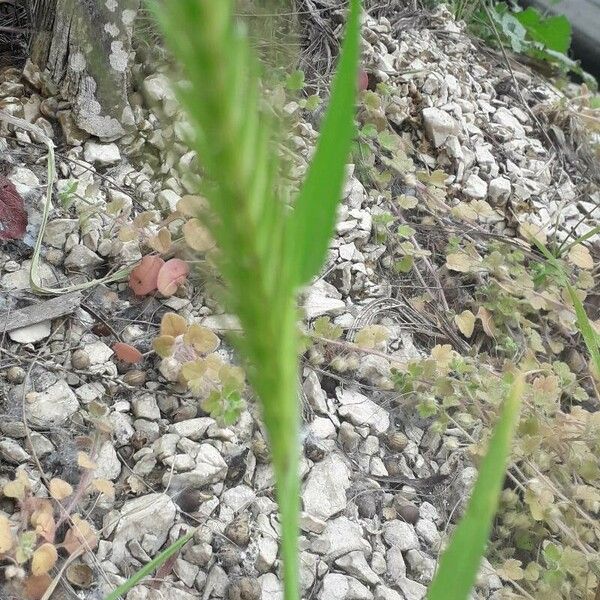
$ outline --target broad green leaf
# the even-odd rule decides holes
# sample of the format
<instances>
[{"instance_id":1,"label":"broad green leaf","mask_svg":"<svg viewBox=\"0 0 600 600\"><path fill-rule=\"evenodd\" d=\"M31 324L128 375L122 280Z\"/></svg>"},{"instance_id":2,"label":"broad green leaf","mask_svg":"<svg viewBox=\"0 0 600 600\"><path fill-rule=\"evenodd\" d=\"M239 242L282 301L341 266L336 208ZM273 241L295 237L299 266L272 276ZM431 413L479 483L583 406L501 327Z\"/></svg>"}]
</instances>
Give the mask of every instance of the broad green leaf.
<instances>
[{"instance_id":1,"label":"broad green leaf","mask_svg":"<svg viewBox=\"0 0 600 600\"><path fill-rule=\"evenodd\" d=\"M542 44L548 49L565 54L571 45L571 26L566 16L560 15L547 17L543 17L537 9L529 7L525 10L514 13L514 17L525 27L527 34L532 40Z\"/></svg>"},{"instance_id":2,"label":"broad green leaf","mask_svg":"<svg viewBox=\"0 0 600 600\"><path fill-rule=\"evenodd\" d=\"M304 71L298 69L289 75L286 82L286 86L289 90L296 91L303 89L305 82L305 76Z\"/></svg>"},{"instance_id":3,"label":"broad green leaf","mask_svg":"<svg viewBox=\"0 0 600 600\"><path fill-rule=\"evenodd\" d=\"M301 285L306 283L317 273L323 262L335 224L336 211L344 181L346 160L349 154L354 133L353 119L357 89L357 67L359 52L359 0L352 0L346 33L329 105L315 153L289 222L288 253L293 272L294 283Z\"/></svg>"},{"instance_id":4,"label":"broad green leaf","mask_svg":"<svg viewBox=\"0 0 600 600\"><path fill-rule=\"evenodd\" d=\"M478 477L465 513L453 534L450 545L442 555L437 573L431 585L427 596L428 600L466 600L475 581L491 530L494 516L497 509L511 447L512 438L518 421L521 399L524 388L524 376L518 373L514 379L503 405L500 416L490 440L487 452L481 464Z\"/></svg>"}]
</instances>

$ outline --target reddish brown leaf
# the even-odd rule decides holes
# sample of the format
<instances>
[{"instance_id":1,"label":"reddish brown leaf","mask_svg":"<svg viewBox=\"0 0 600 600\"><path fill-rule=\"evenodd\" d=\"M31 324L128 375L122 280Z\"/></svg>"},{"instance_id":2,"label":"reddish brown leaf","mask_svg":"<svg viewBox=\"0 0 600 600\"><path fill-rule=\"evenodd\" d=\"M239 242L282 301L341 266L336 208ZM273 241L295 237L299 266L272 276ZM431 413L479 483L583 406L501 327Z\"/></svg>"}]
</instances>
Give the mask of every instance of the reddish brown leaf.
<instances>
[{"instance_id":1,"label":"reddish brown leaf","mask_svg":"<svg viewBox=\"0 0 600 600\"><path fill-rule=\"evenodd\" d=\"M40 600L44 595L46 591L52 582L52 578L46 573L39 576L31 575L24 581L24 587L25 597L29 600Z\"/></svg>"},{"instance_id":2,"label":"reddish brown leaf","mask_svg":"<svg viewBox=\"0 0 600 600\"><path fill-rule=\"evenodd\" d=\"M133 364L141 362L143 360L143 356L141 352L134 347L128 344L122 342L118 342L113 344L112 348L118 360L129 364Z\"/></svg>"},{"instance_id":3,"label":"reddish brown leaf","mask_svg":"<svg viewBox=\"0 0 600 600\"><path fill-rule=\"evenodd\" d=\"M177 291L177 287L182 284L185 280L189 271L187 263L180 259L173 258L167 261L161 268L158 274L157 285L158 290L165 296L171 296Z\"/></svg>"},{"instance_id":4,"label":"reddish brown leaf","mask_svg":"<svg viewBox=\"0 0 600 600\"><path fill-rule=\"evenodd\" d=\"M131 271L129 279L129 286L137 296L142 296L150 294L157 289L157 281L159 272L165 264L164 260L158 256L154 255L147 255L142 258L140 263Z\"/></svg>"},{"instance_id":5,"label":"reddish brown leaf","mask_svg":"<svg viewBox=\"0 0 600 600\"><path fill-rule=\"evenodd\" d=\"M23 199L17 191L13 183L4 176L0 176L0 239L8 240L15 239L20 239L24 236L28 222L27 213L24 207Z\"/></svg>"}]
</instances>

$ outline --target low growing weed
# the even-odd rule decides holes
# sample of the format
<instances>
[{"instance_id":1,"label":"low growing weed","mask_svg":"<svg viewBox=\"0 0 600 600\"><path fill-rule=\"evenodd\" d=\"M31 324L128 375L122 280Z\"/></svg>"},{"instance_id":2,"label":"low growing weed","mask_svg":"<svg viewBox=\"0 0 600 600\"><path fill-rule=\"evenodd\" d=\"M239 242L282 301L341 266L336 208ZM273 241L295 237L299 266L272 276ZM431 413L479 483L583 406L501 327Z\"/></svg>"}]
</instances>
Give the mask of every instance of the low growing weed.
<instances>
[{"instance_id":1,"label":"low growing weed","mask_svg":"<svg viewBox=\"0 0 600 600\"><path fill-rule=\"evenodd\" d=\"M317 274L322 265L334 227L337 206L354 131L353 121L359 46L359 0L351 1L346 34L328 108L314 156L291 211L286 204L287 191L280 178L282 161L273 142L274 122L262 105L257 65L242 27L233 22L231 0L170 0L155 7L166 41L182 67L185 83L178 87L179 100L188 112L194 131L190 144L198 151L205 173L204 195L209 201L193 215L217 243L213 258L223 279L222 302L239 318L244 334L233 340L245 363L246 376L261 402L263 417L269 436L281 522L281 548L285 600L298 599L298 501L299 407L297 391L298 357L302 344L297 325L296 293ZM470 506L442 563L430 599L464 600L472 585L494 515L518 411L523 379L518 373L512 386L502 386L498 404L505 398L497 429L492 436ZM219 371L211 357L215 342L205 331L191 330L183 320L167 316L155 349L164 359L178 362L179 372L190 386L205 386L207 374ZM415 168L402 149L403 142L397 135L365 131L389 152L384 161L391 172L402 174ZM188 538L181 538L107 598L115 600L181 548ZM431 202L444 195L444 184L438 174L415 173L415 184ZM375 326L359 333L356 347L375 348L385 333ZM380 108L369 92L364 92L367 117L376 121ZM434 365L450 366L445 347L437 347ZM335 339L336 333L323 321L315 326L323 337ZM416 256L418 248L404 244L403 256ZM460 586L448 582L453 573L460 573ZM301 76L290 79L292 87L302 86ZM414 232L406 225L401 234L410 237ZM238 386L243 385L242 376L234 377Z\"/></svg>"}]
</instances>

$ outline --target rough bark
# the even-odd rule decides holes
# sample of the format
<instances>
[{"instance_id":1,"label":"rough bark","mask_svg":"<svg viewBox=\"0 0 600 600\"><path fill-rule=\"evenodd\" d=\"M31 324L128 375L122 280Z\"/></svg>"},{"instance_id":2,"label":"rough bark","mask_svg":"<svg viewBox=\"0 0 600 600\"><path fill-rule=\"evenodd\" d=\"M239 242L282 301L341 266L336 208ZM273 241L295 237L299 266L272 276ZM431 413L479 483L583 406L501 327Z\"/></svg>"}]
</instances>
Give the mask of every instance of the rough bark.
<instances>
[{"instance_id":1,"label":"rough bark","mask_svg":"<svg viewBox=\"0 0 600 600\"><path fill-rule=\"evenodd\" d=\"M112 140L122 136L133 123L133 115L127 98L133 23L141 0L34 0L32 13L36 33L31 46L31 60L42 70L47 85L72 103L72 112L75 123L79 128L104 140Z\"/></svg>"}]
</instances>

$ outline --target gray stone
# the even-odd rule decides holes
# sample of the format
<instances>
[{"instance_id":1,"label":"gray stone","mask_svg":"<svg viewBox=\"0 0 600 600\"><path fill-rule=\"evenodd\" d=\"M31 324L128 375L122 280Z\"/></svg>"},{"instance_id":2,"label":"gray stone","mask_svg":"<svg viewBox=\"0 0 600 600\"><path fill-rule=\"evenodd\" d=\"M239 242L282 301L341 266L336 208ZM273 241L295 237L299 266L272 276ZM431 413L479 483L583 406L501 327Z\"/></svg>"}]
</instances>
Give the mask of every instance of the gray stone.
<instances>
[{"instance_id":1,"label":"gray stone","mask_svg":"<svg viewBox=\"0 0 600 600\"><path fill-rule=\"evenodd\" d=\"M406 577L406 566L401 549L397 546L392 546L386 553L386 569L387 575L390 581L396 584L403 578Z\"/></svg>"},{"instance_id":2,"label":"gray stone","mask_svg":"<svg viewBox=\"0 0 600 600\"><path fill-rule=\"evenodd\" d=\"M325 555L327 560L334 560L350 552L358 550L368 554L371 552L371 547L364 538L362 529L359 524L354 523L344 516L342 516L328 522L323 533L311 543L311 550L316 553L321 555Z\"/></svg>"},{"instance_id":3,"label":"gray stone","mask_svg":"<svg viewBox=\"0 0 600 600\"><path fill-rule=\"evenodd\" d=\"M224 480L227 470L227 464L217 449L210 444L205 443L201 445L195 460L196 464L193 470L180 474L176 474L172 476L172 481L173 485L182 485L188 487L200 487L210 483ZM171 473L165 473L163 478L163 482L166 486L171 478Z\"/></svg>"},{"instance_id":4,"label":"gray stone","mask_svg":"<svg viewBox=\"0 0 600 600\"><path fill-rule=\"evenodd\" d=\"M380 585L375 588L374 600L405 600L405 597L397 591L384 585Z\"/></svg>"},{"instance_id":5,"label":"gray stone","mask_svg":"<svg viewBox=\"0 0 600 600\"><path fill-rule=\"evenodd\" d=\"M49 221L45 229L43 241L55 248L62 249L68 236L78 230L79 226L79 221L76 219L54 219Z\"/></svg>"},{"instance_id":6,"label":"gray stone","mask_svg":"<svg viewBox=\"0 0 600 600\"><path fill-rule=\"evenodd\" d=\"M120 151L117 145L113 143L102 143L92 140L88 140L84 146L84 157L85 161L101 167L108 166L118 163L121 159Z\"/></svg>"},{"instance_id":7,"label":"gray stone","mask_svg":"<svg viewBox=\"0 0 600 600\"><path fill-rule=\"evenodd\" d=\"M340 416L346 418L353 424L357 426L362 426L366 425L370 426L375 433L380 434L385 432L389 427L390 421L388 411L357 391L352 389L343 389L337 388L336 392L340 405L338 409Z\"/></svg>"},{"instance_id":8,"label":"gray stone","mask_svg":"<svg viewBox=\"0 0 600 600\"><path fill-rule=\"evenodd\" d=\"M335 564L348 574L369 585L374 585L379 582L379 578L369 565L366 560L363 552L355 551L336 559Z\"/></svg>"},{"instance_id":9,"label":"gray stone","mask_svg":"<svg viewBox=\"0 0 600 600\"><path fill-rule=\"evenodd\" d=\"M18 442L9 438L0 439L0 458L10 464L18 464L29 461L31 458L28 453L24 450Z\"/></svg>"},{"instance_id":10,"label":"gray stone","mask_svg":"<svg viewBox=\"0 0 600 600\"><path fill-rule=\"evenodd\" d=\"M259 578L262 592L261 596L261 600L283 600L283 584L274 573L267 573Z\"/></svg>"},{"instance_id":11,"label":"gray stone","mask_svg":"<svg viewBox=\"0 0 600 600\"><path fill-rule=\"evenodd\" d=\"M511 132L515 138L521 139L525 137L525 131L522 125L510 110L505 107L499 107L492 116L492 120Z\"/></svg>"},{"instance_id":12,"label":"gray stone","mask_svg":"<svg viewBox=\"0 0 600 600\"><path fill-rule=\"evenodd\" d=\"M463 193L467 196L474 199L483 199L487 196L488 188L487 183L477 175L473 174L469 176L469 177L464 188L463 189Z\"/></svg>"},{"instance_id":13,"label":"gray stone","mask_svg":"<svg viewBox=\"0 0 600 600\"><path fill-rule=\"evenodd\" d=\"M256 541L258 552L255 564L256 569L260 573L265 573L271 570L277 558L278 548L278 544L276 540L268 536L262 536Z\"/></svg>"},{"instance_id":14,"label":"gray stone","mask_svg":"<svg viewBox=\"0 0 600 600\"><path fill-rule=\"evenodd\" d=\"M313 466L307 479L302 496L305 511L318 518L325 520L346 508L346 490L350 487L349 469L339 455L334 453L329 455L322 461Z\"/></svg>"},{"instance_id":15,"label":"gray stone","mask_svg":"<svg viewBox=\"0 0 600 600\"><path fill-rule=\"evenodd\" d=\"M432 142L436 148L440 147L447 139L451 135L458 135L459 131L459 126L456 120L446 112L434 107L430 107L423 110L423 119L425 132L427 136Z\"/></svg>"},{"instance_id":16,"label":"gray stone","mask_svg":"<svg viewBox=\"0 0 600 600\"><path fill-rule=\"evenodd\" d=\"M176 506L167 494L154 493L132 499L125 502L119 512L119 517L113 538L111 559L114 564L121 564L125 561L129 560L127 547L132 540L137 540L148 555L153 556L163 545L167 539L169 531L174 522L176 514Z\"/></svg>"},{"instance_id":17,"label":"gray stone","mask_svg":"<svg viewBox=\"0 0 600 600\"><path fill-rule=\"evenodd\" d=\"M309 320L326 315L337 315L342 313L346 307L345 302L341 300L341 296L335 287L323 280L319 280L310 287L304 305L306 316Z\"/></svg>"},{"instance_id":18,"label":"gray stone","mask_svg":"<svg viewBox=\"0 0 600 600\"><path fill-rule=\"evenodd\" d=\"M134 417L143 418L151 420L158 420L161 416L160 411L155 396L149 393L147 393L132 399L132 406Z\"/></svg>"},{"instance_id":19,"label":"gray stone","mask_svg":"<svg viewBox=\"0 0 600 600\"><path fill-rule=\"evenodd\" d=\"M32 427L42 429L54 427L61 425L67 421L79 408L79 404L74 393L65 381L61 379L42 392L31 392L26 395L25 409L28 421Z\"/></svg>"},{"instance_id":20,"label":"gray stone","mask_svg":"<svg viewBox=\"0 0 600 600\"><path fill-rule=\"evenodd\" d=\"M35 343L48 337L51 332L51 321L49 320L38 323L10 331L8 335L12 341L23 344Z\"/></svg>"},{"instance_id":21,"label":"gray stone","mask_svg":"<svg viewBox=\"0 0 600 600\"><path fill-rule=\"evenodd\" d=\"M491 201L497 203L503 202L509 198L512 190L510 180L505 177L496 177L490 181L488 189L488 195Z\"/></svg>"},{"instance_id":22,"label":"gray stone","mask_svg":"<svg viewBox=\"0 0 600 600\"><path fill-rule=\"evenodd\" d=\"M97 341L85 345L83 348L89 358L91 366L97 365L101 365L109 361L113 354L113 350L108 345L101 341Z\"/></svg>"},{"instance_id":23,"label":"gray stone","mask_svg":"<svg viewBox=\"0 0 600 600\"><path fill-rule=\"evenodd\" d=\"M169 78L164 74L160 73L156 73L145 78L143 82L143 89L145 96L152 107L152 103L158 103L167 100L174 100L175 96L171 87Z\"/></svg>"},{"instance_id":24,"label":"gray stone","mask_svg":"<svg viewBox=\"0 0 600 600\"><path fill-rule=\"evenodd\" d=\"M408 550L406 557L410 569L411 575L416 577L422 582L427 583L432 580L436 569L436 561L432 558L419 550Z\"/></svg>"},{"instance_id":25,"label":"gray stone","mask_svg":"<svg viewBox=\"0 0 600 600\"><path fill-rule=\"evenodd\" d=\"M119 476L121 472L121 463L112 442L106 441L100 448L96 461L97 467L94 473L94 477L112 480L116 480Z\"/></svg>"},{"instance_id":26,"label":"gray stone","mask_svg":"<svg viewBox=\"0 0 600 600\"><path fill-rule=\"evenodd\" d=\"M104 261L94 252L85 246L83 245L75 245L66 257L64 261L64 265L67 269L76 270L83 270L93 268L103 264Z\"/></svg>"},{"instance_id":27,"label":"gray stone","mask_svg":"<svg viewBox=\"0 0 600 600\"><path fill-rule=\"evenodd\" d=\"M407 600L424 600L427 590L425 586L419 583L406 578L404 578L397 584Z\"/></svg>"},{"instance_id":28,"label":"gray stone","mask_svg":"<svg viewBox=\"0 0 600 600\"><path fill-rule=\"evenodd\" d=\"M420 546L418 538L413 526L400 520L393 520L386 522L383 526L383 539L391 546L396 546L403 551L414 549L419 549Z\"/></svg>"},{"instance_id":29,"label":"gray stone","mask_svg":"<svg viewBox=\"0 0 600 600\"><path fill-rule=\"evenodd\" d=\"M324 576L320 598L322 600L373 600L373 595L368 588L367 588L355 578L335 573L330 573Z\"/></svg>"},{"instance_id":30,"label":"gray stone","mask_svg":"<svg viewBox=\"0 0 600 600\"><path fill-rule=\"evenodd\" d=\"M177 434L182 437L185 437L191 440L196 441L203 439L207 430L211 425L215 424L215 420L209 417L200 417L197 418L180 421L169 426L169 432Z\"/></svg>"}]
</instances>

